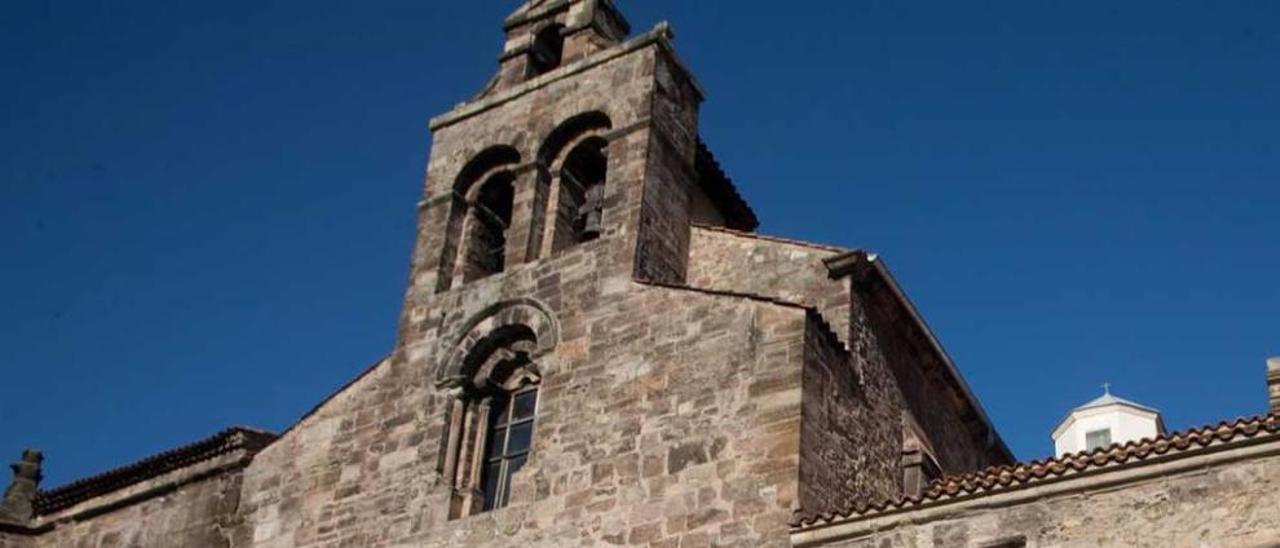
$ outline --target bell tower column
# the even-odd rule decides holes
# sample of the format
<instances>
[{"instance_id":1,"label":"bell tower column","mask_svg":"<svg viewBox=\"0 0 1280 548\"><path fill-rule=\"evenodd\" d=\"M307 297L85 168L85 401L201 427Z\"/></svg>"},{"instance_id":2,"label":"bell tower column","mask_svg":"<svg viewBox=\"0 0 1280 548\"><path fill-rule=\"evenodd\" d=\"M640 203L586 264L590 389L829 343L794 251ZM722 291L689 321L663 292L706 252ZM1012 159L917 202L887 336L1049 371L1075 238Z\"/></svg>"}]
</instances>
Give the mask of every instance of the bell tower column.
<instances>
[{"instance_id":1,"label":"bell tower column","mask_svg":"<svg viewBox=\"0 0 1280 548\"><path fill-rule=\"evenodd\" d=\"M654 84L641 207L638 211L636 252L634 270L635 277L642 280L678 284L686 281L692 210L691 203L698 181L695 164L698 147L698 115L703 93L691 75L683 70L669 44L674 35L665 24L654 31L661 34L662 40L654 67Z\"/></svg>"}]
</instances>

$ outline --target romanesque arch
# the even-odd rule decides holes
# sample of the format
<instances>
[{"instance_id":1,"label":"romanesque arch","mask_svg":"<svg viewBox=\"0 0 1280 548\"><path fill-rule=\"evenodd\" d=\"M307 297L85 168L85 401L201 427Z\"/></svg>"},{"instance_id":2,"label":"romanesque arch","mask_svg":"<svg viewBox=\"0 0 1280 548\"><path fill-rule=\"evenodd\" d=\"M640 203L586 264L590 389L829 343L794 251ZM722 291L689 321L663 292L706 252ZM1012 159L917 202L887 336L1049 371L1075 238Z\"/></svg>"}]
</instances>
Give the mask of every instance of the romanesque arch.
<instances>
[{"instance_id":1,"label":"romanesque arch","mask_svg":"<svg viewBox=\"0 0 1280 548\"><path fill-rule=\"evenodd\" d=\"M458 518L503 507L510 502L518 472L528 463L533 451L533 437L543 370L541 362L557 345L559 334L555 319L545 307L533 300L520 300L496 304L486 309L466 323L452 341L437 369L437 387L447 391L449 399L437 470L451 487L450 518Z\"/></svg>"},{"instance_id":2,"label":"romanesque arch","mask_svg":"<svg viewBox=\"0 0 1280 548\"><path fill-rule=\"evenodd\" d=\"M536 360L550 353L559 342L559 329L557 321L546 306L532 299L520 299L496 304L489 307L469 320L448 342L448 347L440 354L445 357L437 366L436 381L439 386L460 387L473 383L477 371L476 363L482 359L482 355L495 349L508 349L513 352L523 352L531 359Z\"/></svg>"},{"instance_id":3,"label":"romanesque arch","mask_svg":"<svg viewBox=\"0 0 1280 548\"><path fill-rule=\"evenodd\" d=\"M538 160L550 168L572 144L586 136L604 133L612 129L613 125L612 121L608 115L601 111L589 111L571 117L560 124L550 132L539 147Z\"/></svg>"},{"instance_id":4,"label":"romanesque arch","mask_svg":"<svg viewBox=\"0 0 1280 548\"><path fill-rule=\"evenodd\" d=\"M565 30L565 25L554 23L545 26L535 34L530 54L530 76L537 76L551 71L559 67L562 62L565 42L563 34Z\"/></svg>"},{"instance_id":5,"label":"romanesque arch","mask_svg":"<svg viewBox=\"0 0 1280 548\"><path fill-rule=\"evenodd\" d=\"M591 111L571 117L553 130L544 141L538 152L538 160L545 171L541 174L551 188L547 217L544 255L557 253L574 246L598 238L604 230L605 199L608 170L609 144L605 136L612 128L612 120L603 112Z\"/></svg>"},{"instance_id":6,"label":"romanesque arch","mask_svg":"<svg viewBox=\"0 0 1280 548\"><path fill-rule=\"evenodd\" d=\"M506 267L505 247L514 208L515 180L513 169L521 163L521 156L515 148L507 145L490 146L476 154L459 172L452 188L452 200L438 287L439 291L449 290L456 281L469 281L500 272Z\"/></svg>"}]
</instances>

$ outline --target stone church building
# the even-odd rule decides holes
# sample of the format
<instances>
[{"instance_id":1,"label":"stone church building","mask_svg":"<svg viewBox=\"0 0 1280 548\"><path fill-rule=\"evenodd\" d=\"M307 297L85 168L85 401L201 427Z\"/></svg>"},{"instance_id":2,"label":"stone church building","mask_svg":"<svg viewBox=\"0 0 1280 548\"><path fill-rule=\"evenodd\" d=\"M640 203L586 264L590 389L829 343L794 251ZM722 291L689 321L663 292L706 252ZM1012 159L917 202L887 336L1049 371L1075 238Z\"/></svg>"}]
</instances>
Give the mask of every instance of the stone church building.
<instances>
[{"instance_id":1,"label":"stone church building","mask_svg":"<svg viewBox=\"0 0 1280 548\"><path fill-rule=\"evenodd\" d=\"M506 40L497 73L477 96L430 121L433 139L397 342L388 354L279 435L241 427L63 487L41 490L41 454L23 454L0 506L0 548L209 548L523 546L769 547L1280 546L1280 363L1273 368L1271 414L1028 463L1017 464L965 381L884 263L875 254L759 235L755 215L699 136L698 116L704 90L677 54L668 25L635 34L611 0L530 0L504 21Z\"/></svg>"}]
</instances>

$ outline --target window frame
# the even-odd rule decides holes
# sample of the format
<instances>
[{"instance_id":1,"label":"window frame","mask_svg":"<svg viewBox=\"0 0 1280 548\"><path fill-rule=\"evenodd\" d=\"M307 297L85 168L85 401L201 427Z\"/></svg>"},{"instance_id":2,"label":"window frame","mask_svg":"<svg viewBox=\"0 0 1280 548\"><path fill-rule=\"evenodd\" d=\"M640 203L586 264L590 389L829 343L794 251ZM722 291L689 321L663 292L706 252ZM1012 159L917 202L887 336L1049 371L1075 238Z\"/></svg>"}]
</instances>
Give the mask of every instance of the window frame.
<instances>
[{"instance_id":1,"label":"window frame","mask_svg":"<svg viewBox=\"0 0 1280 548\"><path fill-rule=\"evenodd\" d=\"M509 505L511 494L511 478L526 466L532 454L540 399L539 386L534 382L508 392L504 392L493 400L485 431L486 445L481 467L480 487L482 496L481 513L505 508ZM510 446L513 431L527 424L529 428L529 438L526 446L513 452ZM516 418L519 398L532 394L533 404L526 417ZM501 449L494 454L495 441L501 444ZM517 459L521 463L512 471L511 466ZM490 481L496 481L491 492L488 488ZM496 471L491 468L497 464Z\"/></svg>"},{"instance_id":2,"label":"window frame","mask_svg":"<svg viewBox=\"0 0 1280 548\"><path fill-rule=\"evenodd\" d=\"M1088 431L1085 432L1085 450L1090 452L1108 447L1113 445L1112 428L1107 427ZM1099 435L1104 435L1105 439L1102 443L1096 444L1092 441L1093 437Z\"/></svg>"}]
</instances>

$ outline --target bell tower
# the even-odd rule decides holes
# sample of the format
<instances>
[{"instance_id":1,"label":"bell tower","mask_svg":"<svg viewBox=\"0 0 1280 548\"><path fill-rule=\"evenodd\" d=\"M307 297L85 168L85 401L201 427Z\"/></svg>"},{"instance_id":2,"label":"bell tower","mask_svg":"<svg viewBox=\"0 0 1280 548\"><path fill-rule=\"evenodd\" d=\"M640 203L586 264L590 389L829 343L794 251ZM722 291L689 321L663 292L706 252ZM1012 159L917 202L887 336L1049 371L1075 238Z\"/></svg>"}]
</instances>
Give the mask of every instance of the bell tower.
<instances>
[{"instance_id":1,"label":"bell tower","mask_svg":"<svg viewBox=\"0 0 1280 548\"><path fill-rule=\"evenodd\" d=\"M554 275L563 283L576 279L584 290L616 289L633 279L682 284L686 275L692 221L753 229L756 221L738 195L716 191L729 185L698 139L697 118L704 92L674 51L672 29L664 22L642 35L628 38L630 26L611 0L530 0L504 21L505 39L496 74L476 97L431 120L433 139L419 221L410 282L401 323L400 346L413 346L414 340L440 323L440 315L460 299L528 297L523 280Z\"/></svg>"},{"instance_id":2,"label":"bell tower","mask_svg":"<svg viewBox=\"0 0 1280 548\"><path fill-rule=\"evenodd\" d=\"M507 88L555 69L561 65L584 59L594 53L617 45L630 34L630 25L610 0L533 0L525 3L504 21L506 40L500 60L501 69L495 81L495 89Z\"/></svg>"}]
</instances>

